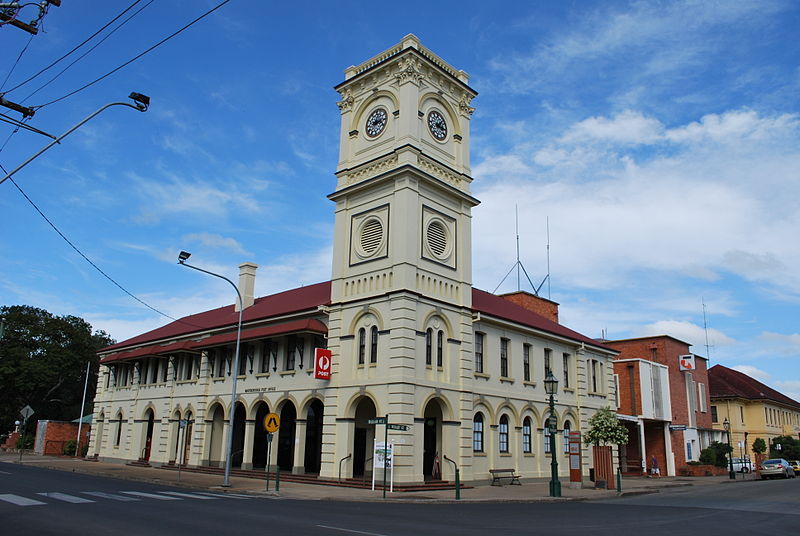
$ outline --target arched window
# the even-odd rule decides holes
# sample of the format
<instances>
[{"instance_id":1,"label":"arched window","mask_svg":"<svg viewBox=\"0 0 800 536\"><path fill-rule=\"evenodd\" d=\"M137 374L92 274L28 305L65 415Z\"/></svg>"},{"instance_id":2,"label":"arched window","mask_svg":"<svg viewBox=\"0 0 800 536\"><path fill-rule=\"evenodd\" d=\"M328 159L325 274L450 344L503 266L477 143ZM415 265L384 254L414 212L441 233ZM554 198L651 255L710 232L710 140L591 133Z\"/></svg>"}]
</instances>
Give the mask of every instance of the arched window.
<instances>
[{"instance_id":1,"label":"arched window","mask_svg":"<svg viewBox=\"0 0 800 536\"><path fill-rule=\"evenodd\" d=\"M430 366L432 363L432 347L433 331L430 327L426 332L426 365Z\"/></svg>"},{"instance_id":2,"label":"arched window","mask_svg":"<svg viewBox=\"0 0 800 536\"><path fill-rule=\"evenodd\" d=\"M526 417L523 421L522 432L522 443L523 453L532 453L531 421L530 417Z\"/></svg>"},{"instance_id":3,"label":"arched window","mask_svg":"<svg viewBox=\"0 0 800 536\"><path fill-rule=\"evenodd\" d=\"M509 453L509 445L508 438L509 440L508 420L507 416L503 415L500 419L499 424L499 452L504 453Z\"/></svg>"},{"instance_id":4,"label":"arched window","mask_svg":"<svg viewBox=\"0 0 800 536\"><path fill-rule=\"evenodd\" d=\"M550 418L545 420L543 427L544 449L544 453L547 454L551 452L551 445L550 440L551 436L550 431Z\"/></svg>"},{"instance_id":5,"label":"arched window","mask_svg":"<svg viewBox=\"0 0 800 536\"><path fill-rule=\"evenodd\" d=\"M362 366L365 362L365 354L366 336L366 332L365 328L360 328L358 334L358 364Z\"/></svg>"},{"instance_id":6,"label":"arched window","mask_svg":"<svg viewBox=\"0 0 800 536\"><path fill-rule=\"evenodd\" d=\"M443 367L443 331L439 330L437 334L437 367Z\"/></svg>"},{"instance_id":7,"label":"arched window","mask_svg":"<svg viewBox=\"0 0 800 536\"><path fill-rule=\"evenodd\" d=\"M571 424L568 420L564 422L563 429L563 453L569 453L569 436L571 429Z\"/></svg>"},{"instance_id":8,"label":"arched window","mask_svg":"<svg viewBox=\"0 0 800 536\"><path fill-rule=\"evenodd\" d=\"M378 330L377 326L372 326L370 331L371 333L370 359L370 363L377 363L378 339Z\"/></svg>"},{"instance_id":9,"label":"arched window","mask_svg":"<svg viewBox=\"0 0 800 536\"><path fill-rule=\"evenodd\" d=\"M479 412L474 415L473 421L473 452L483 452L483 441L484 421L482 413Z\"/></svg>"}]
</instances>

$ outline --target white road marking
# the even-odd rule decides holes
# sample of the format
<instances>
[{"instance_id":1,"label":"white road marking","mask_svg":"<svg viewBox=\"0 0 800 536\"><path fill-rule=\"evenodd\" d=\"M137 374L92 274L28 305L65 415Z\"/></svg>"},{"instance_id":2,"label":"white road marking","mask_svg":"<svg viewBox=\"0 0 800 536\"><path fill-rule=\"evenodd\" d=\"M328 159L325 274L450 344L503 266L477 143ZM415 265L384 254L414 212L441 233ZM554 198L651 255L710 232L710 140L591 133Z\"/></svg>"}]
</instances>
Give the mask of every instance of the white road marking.
<instances>
[{"instance_id":1,"label":"white road marking","mask_svg":"<svg viewBox=\"0 0 800 536\"><path fill-rule=\"evenodd\" d=\"M120 501L138 501L141 499L119 495L109 493L101 492L93 492L81 492L84 494L105 499L110 499Z\"/></svg>"},{"instance_id":2,"label":"white road marking","mask_svg":"<svg viewBox=\"0 0 800 536\"><path fill-rule=\"evenodd\" d=\"M249 499L253 498L252 496L235 494L229 493L223 493L201 492L197 492L198 494L211 496L212 497L222 498L241 499Z\"/></svg>"},{"instance_id":3,"label":"white road marking","mask_svg":"<svg viewBox=\"0 0 800 536\"><path fill-rule=\"evenodd\" d=\"M369 536L387 536L382 534L362 531L344 528L322 525L316 525L317 527L322 528L333 530L355 534L359 534Z\"/></svg>"},{"instance_id":4,"label":"white road marking","mask_svg":"<svg viewBox=\"0 0 800 536\"><path fill-rule=\"evenodd\" d=\"M166 496L152 493L141 492L135 491L120 491L124 494L130 495L161 500L182 500L182 499L175 497Z\"/></svg>"},{"instance_id":5,"label":"white road marking","mask_svg":"<svg viewBox=\"0 0 800 536\"><path fill-rule=\"evenodd\" d=\"M11 503L20 506L43 505L47 503L32 499L11 494L0 494L0 500Z\"/></svg>"},{"instance_id":6,"label":"white road marking","mask_svg":"<svg viewBox=\"0 0 800 536\"><path fill-rule=\"evenodd\" d=\"M220 497L203 496L205 495L186 493L181 492L163 491L165 492L159 492L163 494L172 495L177 497L188 498L206 500L216 500Z\"/></svg>"},{"instance_id":7,"label":"white road marking","mask_svg":"<svg viewBox=\"0 0 800 536\"><path fill-rule=\"evenodd\" d=\"M4 471L0 471L0 475L1 474L9 475L12 474L12 473Z\"/></svg>"},{"instance_id":8,"label":"white road marking","mask_svg":"<svg viewBox=\"0 0 800 536\"><path fill-rule=\"evenodd\" d=\"M95 502L95 501L58 492L41 492L36 494L47 498L51 498L66 502L78 504L79 503L91 503Z\"/></svg>"}]
</instances>

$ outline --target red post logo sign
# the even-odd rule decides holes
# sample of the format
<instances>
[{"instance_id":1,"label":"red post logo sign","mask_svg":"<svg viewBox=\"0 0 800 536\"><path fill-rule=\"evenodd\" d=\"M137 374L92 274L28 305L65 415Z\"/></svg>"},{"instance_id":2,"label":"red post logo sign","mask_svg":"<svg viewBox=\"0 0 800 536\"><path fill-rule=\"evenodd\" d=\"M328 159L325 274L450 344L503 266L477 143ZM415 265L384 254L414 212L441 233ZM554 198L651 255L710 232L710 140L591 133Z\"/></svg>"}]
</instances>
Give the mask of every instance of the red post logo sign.
<instances>
[{"instance_id":1,"label":"red post logo sign","mask_svg":"<svg viewBox=\"0 0 800 536\"><path fill-rule=\"evenodd\" d=\"M679 356L679 371L691 371L695 370L695 356L692 354L686 355Z\"/></svg>"},{"instance_id":2,"label":"red post logo sign","mask_svg":"<svg viewBox=\"0 0 800 536\"><path fill-rule=\"evenodd\" d=\"M315 348L315 361L314 378L319 379L330 380L331 370L332 353L329 349Z\"/></svg>"}]
</instances>

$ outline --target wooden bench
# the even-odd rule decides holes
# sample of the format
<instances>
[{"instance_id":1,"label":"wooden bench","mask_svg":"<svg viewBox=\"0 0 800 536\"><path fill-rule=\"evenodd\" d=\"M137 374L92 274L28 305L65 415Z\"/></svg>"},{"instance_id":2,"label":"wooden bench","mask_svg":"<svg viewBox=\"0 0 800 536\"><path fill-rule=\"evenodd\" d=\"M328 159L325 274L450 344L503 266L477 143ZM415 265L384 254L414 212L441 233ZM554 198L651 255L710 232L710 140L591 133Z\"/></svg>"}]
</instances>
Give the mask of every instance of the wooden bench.
<instances>
[{"instance_id":1,"label":"wooden bench","mask_svg":"<svg viewBox=\"0 0 800 536\"><path fill-rule=\"evenodd\" d=\"M518 485L522 485L519 479L520 475L516 474L515 469L490 469L489 472L492 478L491 486L498 485L503 486L502 479L509 479L511 485L515 484Z\"/></svg>"}]
</instances>

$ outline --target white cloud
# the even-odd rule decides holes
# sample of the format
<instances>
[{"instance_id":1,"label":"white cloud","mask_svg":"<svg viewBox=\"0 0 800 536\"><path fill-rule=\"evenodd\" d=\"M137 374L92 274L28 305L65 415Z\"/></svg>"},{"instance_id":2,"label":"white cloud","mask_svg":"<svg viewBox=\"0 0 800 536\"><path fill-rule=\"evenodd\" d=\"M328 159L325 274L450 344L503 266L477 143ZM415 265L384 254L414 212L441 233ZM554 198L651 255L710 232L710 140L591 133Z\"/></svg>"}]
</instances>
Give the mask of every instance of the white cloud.
<instances>
[{"instance_id":1,"label":"white cloud","mask_svg":"<svg viewBox=\"0 0 800 536\"><path fill-rule=\"evenodd\" d=\"M787 335L771 332L764 332L759 336L759 340L766 346L765 351L781 356L800 356L800 334L796 333Z\"/></svg>"},{"instance_id":2,"label":"white cloud","mask_svg":"<svg viewBox=\"0 0 800 536\"><path fill-rule=\"evenodd\" d=\"M800 380L790 380L786 381L782 380L778 380L774 382L775 384L775 388L780 392L796 401L800 401Z\"/></svg>"},{"instance_id":3,"label":"white cloud","mask_svg":"<svg viewBox=\"0 0 800 536\"><path fill-rule=\"evenodd\" d=\"M238 254L252 256L252 253L246 251L238 240L230 237L224 237L218 234L205 232L203 233L196 233L185 235L182 239L187 242L195 242L208 247L225 249Z\"/></svg>"},{"instance_id":4,"label":"white cloud","mask_svg":"<svg viewBox=\"0 0 800 536\"><path fill-rule=\"evenodd\" d=\"M686 321L663 320L640 327L640 336L668 335L689 343L694 346L693 351L699 354L705 354L705 343L706 331L703 327ZM714 329L708 329L708 336L709 344L715 347L725 345L733 344L737 341L718 330Z\"/></svg>"},{"instance_id":5,"label":"white cloud","mask_svg":"<svg viewBox=\"0 0 800 536\"><path fill-rule=\"evenodd\" d=\"M627 110L610 119L605 117L591 117L573 125L561 139L561 143L577 143L598 141L633 145L654 143L662 137L663 125L657 119L646 117L643 113Z\"/></svg>"},{"instance_id":6,"label":"white cloud","mask_svg":"<svg viewBox=\"0 0 800 536\"><path fill-rule=\"evenodd\" d=\"M767 382L771 378L770 374L753 366L749 365L737 365L730 368L743 373L759 381L763 382Z\"/></svg>"}]
</instances>

